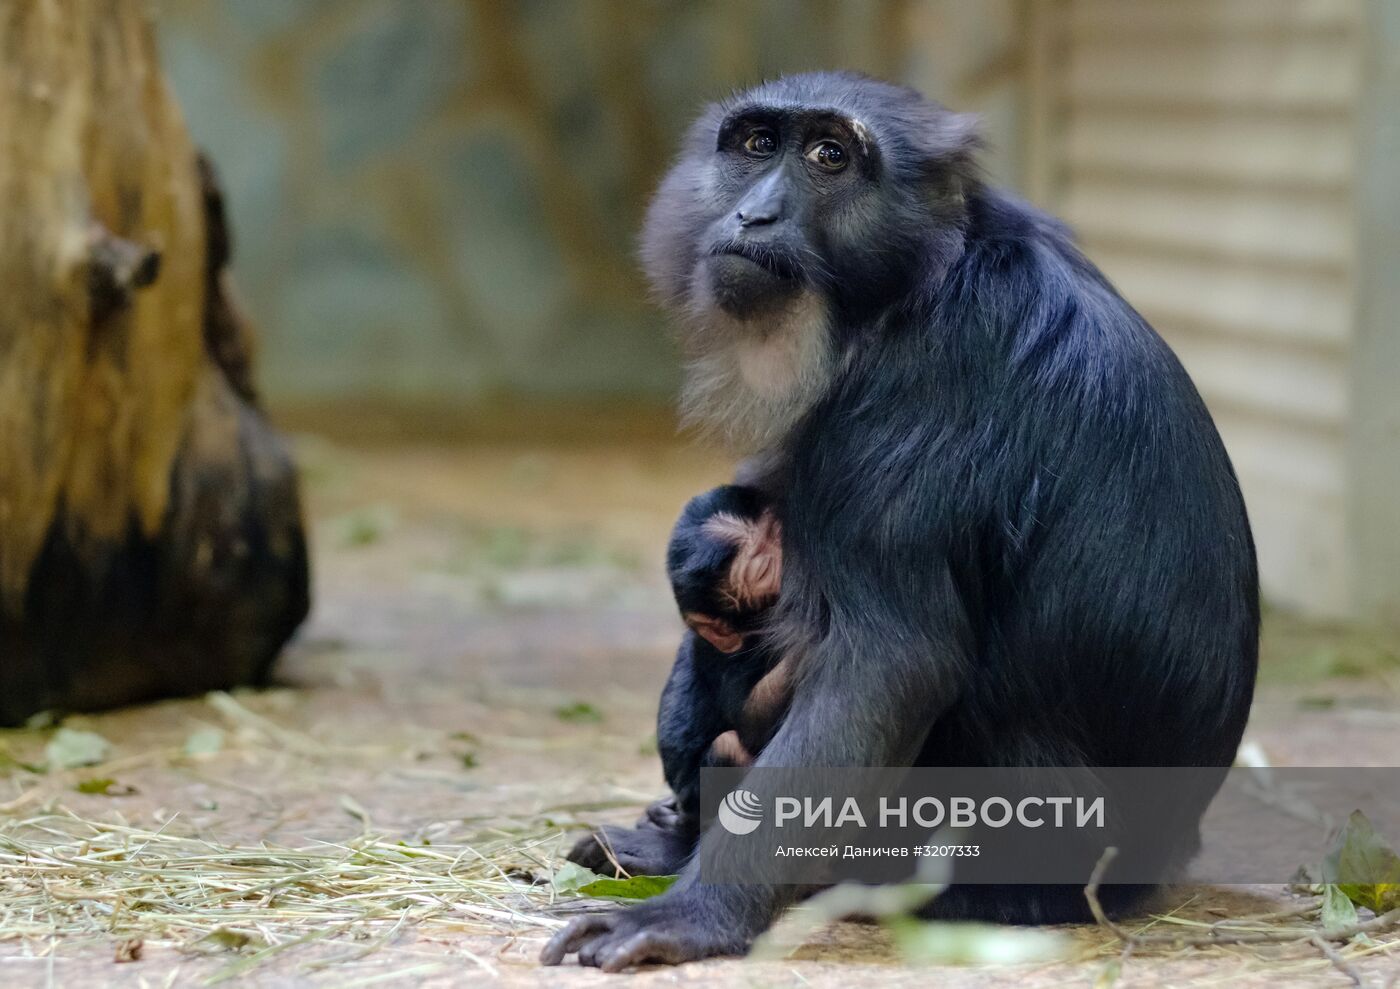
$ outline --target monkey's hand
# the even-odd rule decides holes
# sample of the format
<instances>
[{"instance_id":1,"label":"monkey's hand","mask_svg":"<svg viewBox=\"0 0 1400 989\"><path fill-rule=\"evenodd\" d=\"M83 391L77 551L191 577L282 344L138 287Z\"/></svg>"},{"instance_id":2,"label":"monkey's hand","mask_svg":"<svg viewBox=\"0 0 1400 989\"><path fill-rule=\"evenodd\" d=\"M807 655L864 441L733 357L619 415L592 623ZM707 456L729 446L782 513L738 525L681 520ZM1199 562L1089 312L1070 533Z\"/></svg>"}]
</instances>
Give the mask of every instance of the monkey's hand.
<instances>
[{"instance_id":1,"label":"monkey's hand","mask_svg":"<svg viewBox=\"0 0 1400 989\"><path fill-rule=\"evenodd\" d=\"M684 890L676 889L656 899L623 910L579 917L554 935L540 954L542 965L559 965L569 954L577 952L579 964L614 973L648 963L676 964L716 956L745 954L752 939L713 911L700 888L692 887Z\"/></svg>"},{"instance_id":2,"label":"monkey's hand","mask_svg":"<svg viewBox=\"0 0 1400 989\"><path fill-rule=\"evenodd\" d=\"M746 767L752 765L754 757L744 744L736 730L729 730L718 736L712 744L707 756L707 764L714 766Z\"/></svg>"},{"instance_id":3,"label":"monkey's hand","mask_svg":"<svg viewBox=\"0 0 1400 989\"><path fill-rule=\"evenodd\" d=\"M678 798L673 794L658 799L648 806L636 823L636 827L650 827L687 834L693 838L698 838L698 824L696 818L682 807Z\"/></svg>"},{"instance_id":4,"label":"monkey's hand","mask_svg":"<svg viewBox=\"0 0 1400 989\"><path fill-rule=\"evenodd\" d=\"M685 612L682 617L689 628L720 652L730 654L740 651L744 644L744 634L740 632L729 622L722 618L695 612Z\"/></svg>"},{"instance_id":5,"label":"monkey's hand","mask_svg":"<svg viewBox=\"0 0 1400 989\"><path fill-rule=\"evenodd\" d=\"M683 809L673 795L659 800L649 806L633 828L606 825L579 839L567 855L568 860L604 875L619 873L631 875L668 876L681 872L692 855L699 836L699 823L697 818Z\"/></svg>"}]
</instances>

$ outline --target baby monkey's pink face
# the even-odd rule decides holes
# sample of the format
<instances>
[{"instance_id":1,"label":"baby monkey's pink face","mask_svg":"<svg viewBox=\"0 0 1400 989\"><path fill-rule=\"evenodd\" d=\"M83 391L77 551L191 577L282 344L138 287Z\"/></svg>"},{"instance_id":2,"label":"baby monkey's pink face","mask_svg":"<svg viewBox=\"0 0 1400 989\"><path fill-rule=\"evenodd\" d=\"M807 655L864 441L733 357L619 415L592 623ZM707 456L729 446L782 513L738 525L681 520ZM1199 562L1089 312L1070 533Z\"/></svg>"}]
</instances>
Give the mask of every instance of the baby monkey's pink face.
<instances>
[{"instance_id":1,"label":"baby monkey's pink face","mask_svg":"<svg viewBox=\"0 0 1400 989\"><path fill-rule=\"evenodd\" d=\"M704 523L706 535L735 546L735 554L727 574L716 593L733 612L746 614L760 611L776 602L781 584L781 525L771 510L764 510L757 519L746 519L726 513L718 513ZM744 634L723 617L690 612L683 615L687 625L718 650L725 653L737 652L744 645Z\"/></svg>"}]
</instances>

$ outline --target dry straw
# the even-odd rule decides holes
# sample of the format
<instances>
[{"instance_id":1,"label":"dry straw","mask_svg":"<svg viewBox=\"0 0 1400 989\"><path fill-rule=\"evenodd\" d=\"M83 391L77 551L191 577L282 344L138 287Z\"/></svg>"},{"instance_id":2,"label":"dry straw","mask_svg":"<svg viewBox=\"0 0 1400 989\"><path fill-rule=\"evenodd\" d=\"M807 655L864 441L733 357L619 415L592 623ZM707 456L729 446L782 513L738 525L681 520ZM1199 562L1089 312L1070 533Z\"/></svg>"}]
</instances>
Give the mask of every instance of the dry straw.
<instances>
[{"instance_id":1,"label":"dry straw","mask_svg":"<svg viewBox=\"0 0 1400 989\"><path fill-rule=\"evenodd\" d=\"M409 846L368 833L343 844L228 846L206 837L84 819L63 810L0 824L0 940L61 937L70 942L97 941L131 946L160 945L197 953L239 952L223 976L238 975L288 948L342 935L355 940L354 959L371 953L407 924L419 929L500 935L543 932L563 922L544 914L552 899L549 863L557 858L559 832L529 836L492 829L475 834L459 845Z\"/></svg>"}]
</instances>

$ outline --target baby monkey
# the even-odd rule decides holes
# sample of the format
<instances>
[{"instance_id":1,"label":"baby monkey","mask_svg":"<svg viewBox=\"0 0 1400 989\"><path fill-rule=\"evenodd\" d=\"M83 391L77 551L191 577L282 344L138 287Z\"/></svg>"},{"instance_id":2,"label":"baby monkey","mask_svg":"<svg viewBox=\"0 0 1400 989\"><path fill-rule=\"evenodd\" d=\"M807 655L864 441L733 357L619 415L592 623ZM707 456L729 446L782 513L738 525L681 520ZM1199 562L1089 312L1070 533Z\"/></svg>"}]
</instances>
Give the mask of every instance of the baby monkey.
<instances>
[{"instance_id":1,"label":"baby monkey","mask_svg":"<svg viewBox=\"0 0 1400 989\"><path fill-rule=\"evenodd\" d=\"M674 794L650 805L635 829L606 826L576 843L568 858L592 870L609 872L618 867L632 874L661 875L679 872L690 858L699 832L700 776L702 768L748 766L779 726L790 696L789 664L764 643L761 633L769 610L777 599L781 581L781 525L759 490L743 485L723 485L689 501L673 529L666 564L678 608L690 631L684 636L661 699L656 737L667 783Z\"/></svg>"},{"instance_id":2,"label":"baby monkey","mask_svg":"<svg viewBox=\"0 0 1400 989\"><path fill-rule=\"evenodd\" d=\"M695 723L671 731L692 741L699 737L709 744L692 773L702 765L748 765L775 728L791 688L789 671L758 640L769 608L776 602L781 584L781 524L761 493L750 486L725 485L690 500L676 523L667 553L668 572L683 621L705 645L690 639L682 647L672 678L710 695ZM659 741L665 758L668 704L663 703Z\"/></svg>"}]
</instances>

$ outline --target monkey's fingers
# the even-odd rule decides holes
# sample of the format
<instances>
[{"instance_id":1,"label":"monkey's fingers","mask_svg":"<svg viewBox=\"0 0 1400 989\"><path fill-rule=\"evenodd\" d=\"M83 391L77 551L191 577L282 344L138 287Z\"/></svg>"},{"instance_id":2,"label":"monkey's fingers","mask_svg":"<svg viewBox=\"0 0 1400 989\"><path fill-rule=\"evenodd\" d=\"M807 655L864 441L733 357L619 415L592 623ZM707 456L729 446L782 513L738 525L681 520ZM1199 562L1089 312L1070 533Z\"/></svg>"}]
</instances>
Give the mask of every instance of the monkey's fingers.
<instances>
[{"instance_id":1,"label":"monkey's fingers","mask_svg":"<svg viewBox=\"0 0 1400 989\"><path fill-rule=\"evenodd\" d=\"M716 738L710 747L709 760L715 764L742 767L750 766L753 761L753 756L748 750L740 739L737 731L731 730L723 733Z\"/></svg>"},{"instance_id":2,"label":"monkey's fingers","mask_svg":"<svg viewBox=\"0 0 1400 989\"><path fill-rule=\"evenodd\" d=\"M752 690L744 705L742 719L744 725L755 729L773 722L790 700L795 672L795 663L792 655L787 655L766 674Z\"/></svg>"},{"instance_id":3,"label":"monkey's fingers","mask_svg":"<svg viewBox=\"0 0 1400 989\"><path fill-rule=\"evenodd\" d=\"M605 870L612 871L614 858L611 848L611 842L605 834L607 828L601 828L577 840L566 856L567 860L595 872L601 873Z\"/></svg>"},{"instance_id":4,"label":"monkey's fingers","mask_svg":"<svg viewBox=\"0 0 1400 989\"><path fill-rule=\"evenodd\" d=\"M682 939L668 932L649 930L644 930L622 941L604 945L594 956L597 965L605 972L618 973L632 967L648 963L677 964L701 957L701 953L693 948L689 948Z\"/></svg>"},{"instance_id":5,"label":"monkey's fingers","mask_svg":"<svg viewBox=\"0 0 1400 989\"><path fill-rule=\"evenodd\" d=\"M642 817L637 823L638 827L650 826L669 831L678 831L690 823L690 816L681 809L678 799L673 795L655 801L647 807Z\"/></svg>"},{"instance_id":6,"label":"monkey's fingers","mask_svg":"<svg viewBox=\"0 0 1400 989\"><path fill-rule=\"evenodd\" d=\"M727 622L722 619L694 612L687 612L684 616L687 625L701 637L716 649L727 654L739 651L743 647L744 636L738 632Z\"/></svg>"},{"instance_id":7,"label":"monkey's fingers","mask_svg":"<svg viewBox=\"0 0 1400 989\"><path fill-rule=\"evenodd\" d=\"M540 958L541 964L547 966L558 966L568 955L576 952L593 938L611 931L616 924L619 914L615 912L604 914L594 914L576 918L554 935L541 951Z\"/></svg>"}]
</instances>

